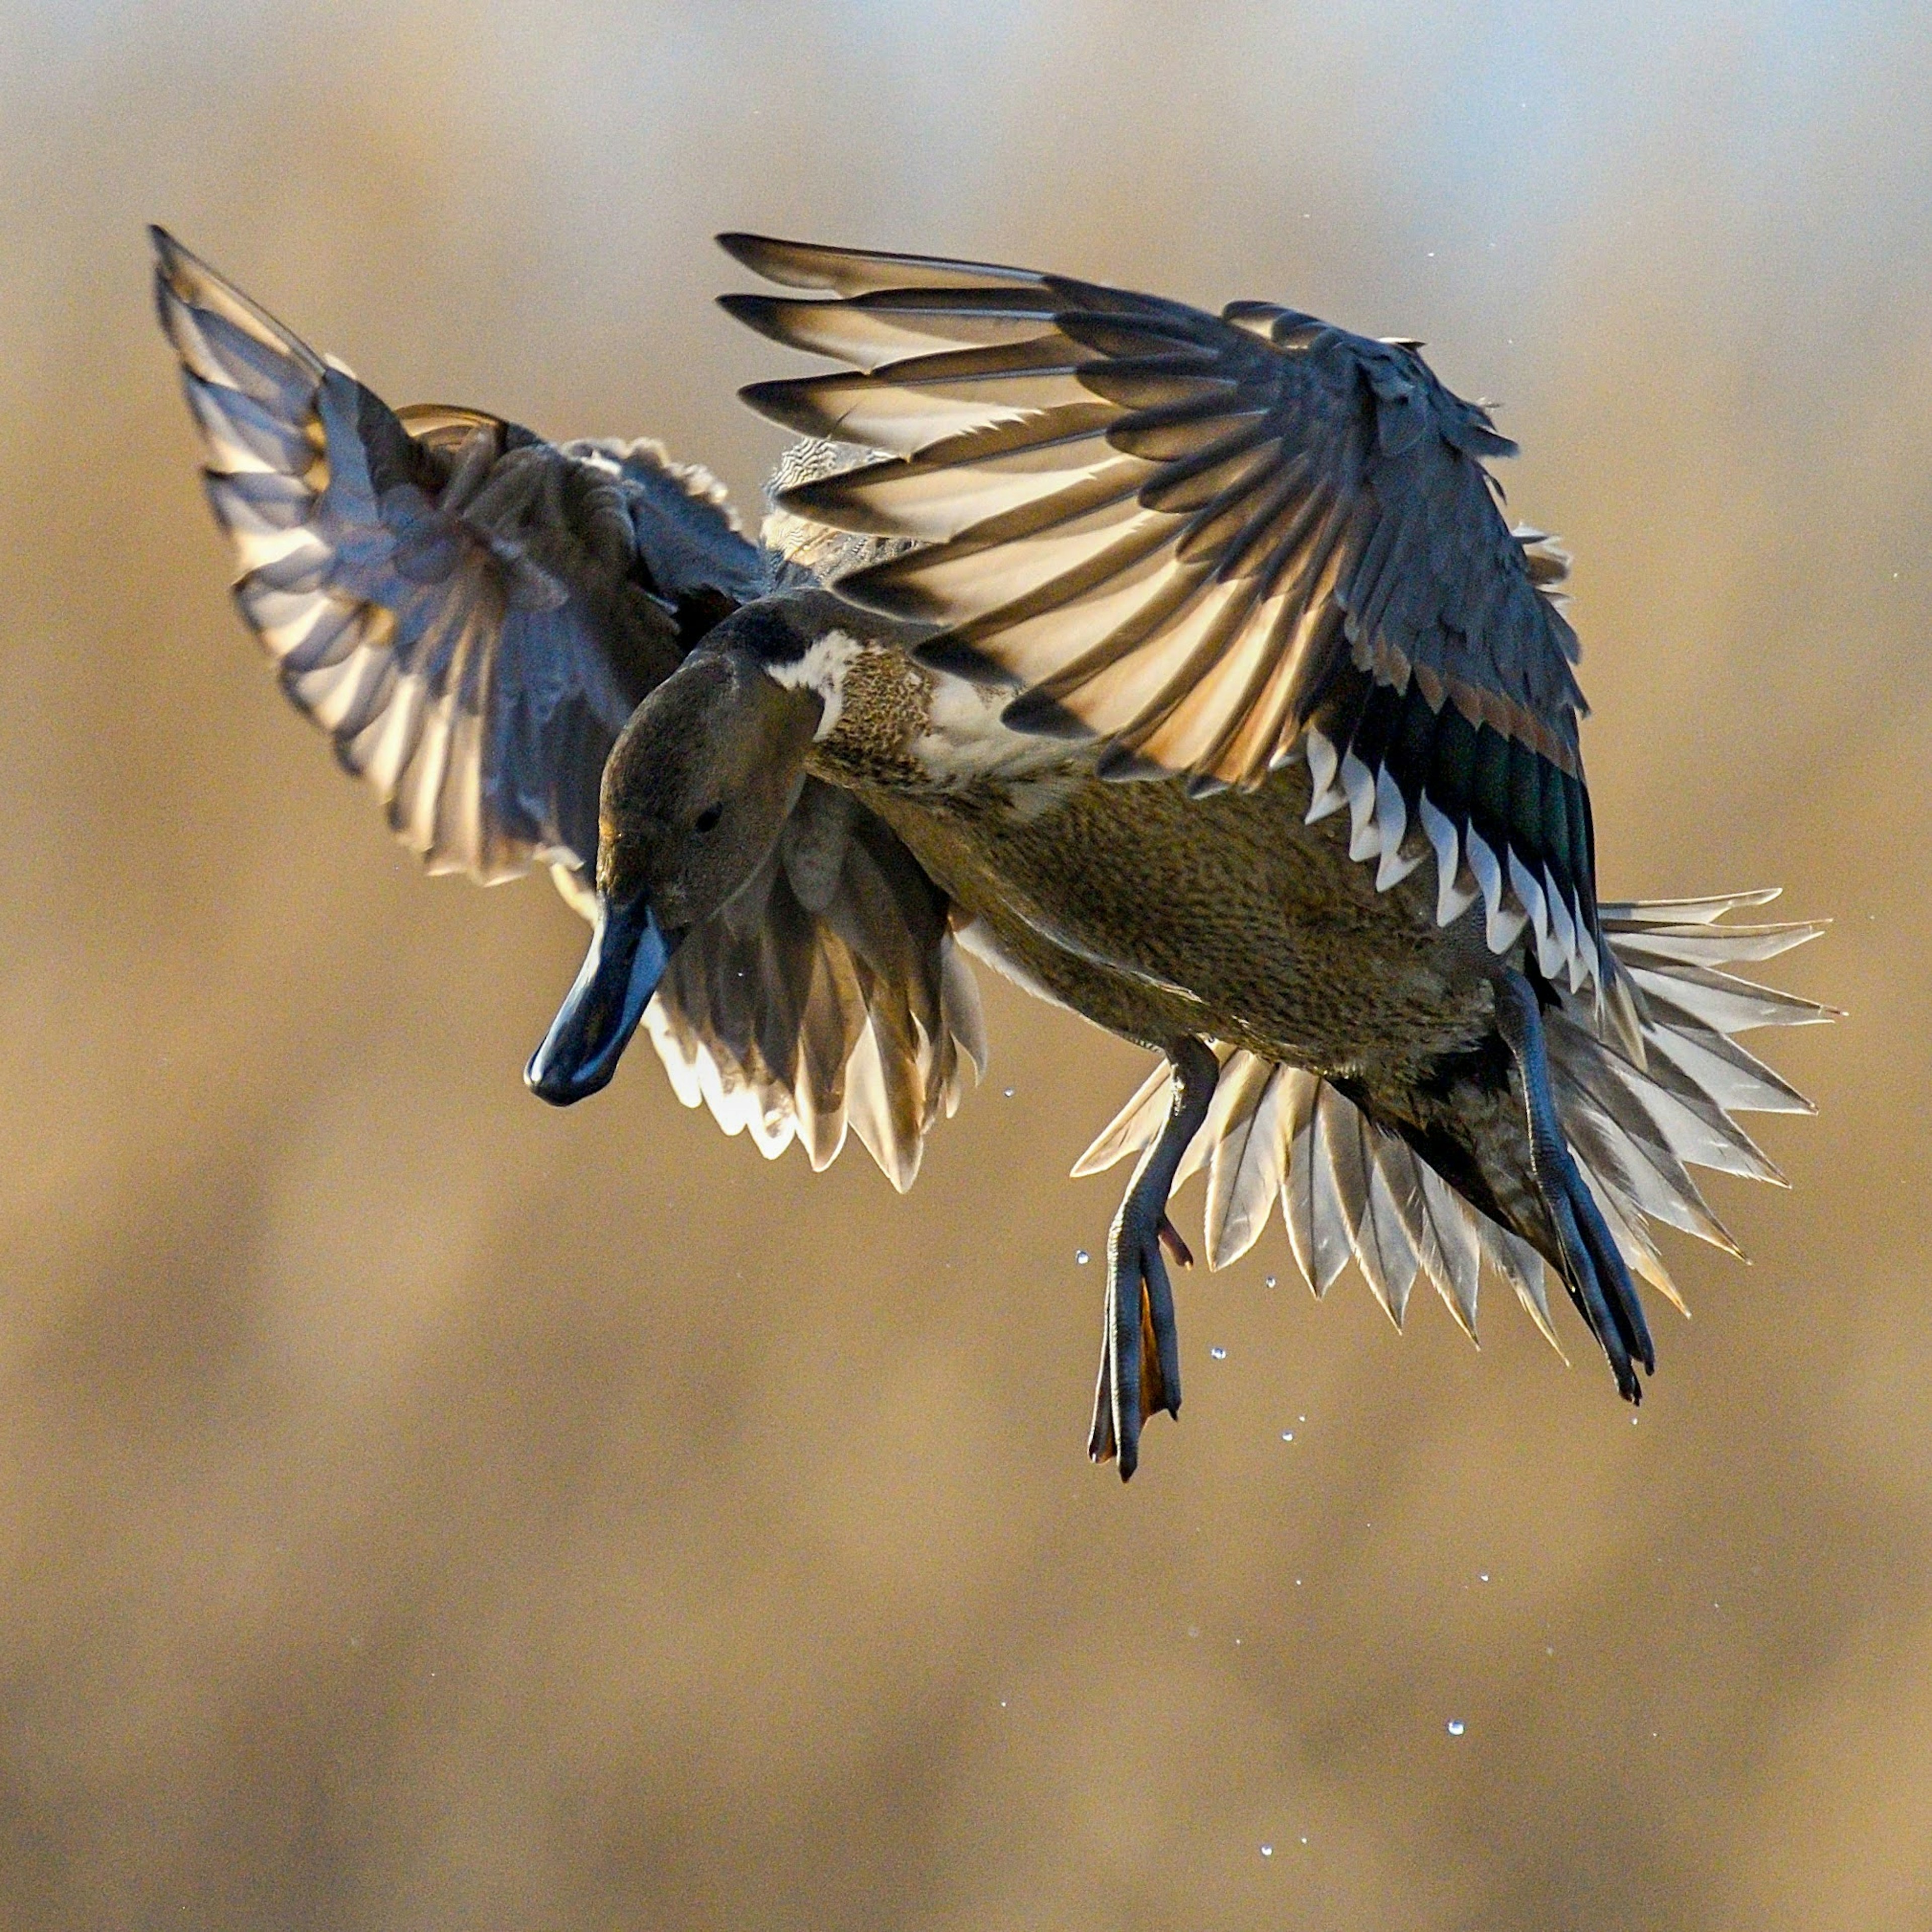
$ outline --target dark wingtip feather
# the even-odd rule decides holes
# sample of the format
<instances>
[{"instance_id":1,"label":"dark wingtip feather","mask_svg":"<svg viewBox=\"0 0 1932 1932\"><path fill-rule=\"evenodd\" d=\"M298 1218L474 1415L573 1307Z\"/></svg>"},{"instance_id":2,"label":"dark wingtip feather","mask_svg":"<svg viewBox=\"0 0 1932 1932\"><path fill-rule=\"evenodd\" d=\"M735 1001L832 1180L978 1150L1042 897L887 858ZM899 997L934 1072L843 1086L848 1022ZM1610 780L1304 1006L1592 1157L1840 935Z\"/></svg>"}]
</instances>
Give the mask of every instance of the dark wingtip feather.
<instances>
[{"instance_id":1,"label":"dark wingtip feather","mask_svg":"<svg viewBox=\"0 0 1932 1932\"><path fill-rule=\"evenodd\" d=\"M313 380L320 380L325 368L324 361L275 317L156 224L148 230L156 257L155 285L157 305L164 329L191 371L204 380L227 380L202 364L208 352L199 343L201 331L193 317L202 311L253 337L261 346L290 359Z\"/></svg>"},{"instance_id":2,"label":"dark wingtip feather","mask_svg":"<svg viewBox=\"0 0 1932 1932\"><path fill-rule=\"evenodd\" d=\"M1073 740L1090 739L1094 735L1093 728L1058 699L1042 689L1027 690L1004 707L1000 721L1011 729L1031 735Z\"/></svg>"},{"instance_id":3,"label":"dark wingtip feather","mask_svg":"<svg viewBox=\"0 0 1932 1932\"><path fill-rule=\"evenodd\" d=\"M772 380L746 385L738 391L739 399L763 418L806 436L820 436L830 434L824 410L815 400L808 378L807 381Z\"/></svg>"},{"instance_id":4,"label":"dark wingtip feather","mask_svg":"<svg viewBox=\"0 0 1932 1932\"><path fill-rule=\"evenodd\" d=\"M753 293L732 292L716 297L717 304L735 320L782 346L792 346L783 321L782 298Z\"/></svg>"},{"instance_id":5,"label":"dark wingtip feather","mask_svg":"<svg viewBox=\"0 0 1932 1932\"><path fill-rule=\"evenodd\" d=\"M776 507L814 522L860 534L898 537L904 533L889 510L874 508L865 496L847 489L856 472L837 472L783 489L772 500ZM881 577L879 587L884 588L891 580ZM868 472L880 466L866 466Z\"/></svg>"},{"instance_id":6,"label":"dark wingtip feather","mask_svg":"<svg viewBox=\"0 0 1932 1932\"><path fill-rule=\"evenodd\" d=\"M148 224L147 232L154 256L158 282L166 284L179 296L188 299L196 283L226 286L208 265L184 245L170 231L157 224Z\"/></svg>"},{"instance_id":7,"label":"dark wingtip feather","mask_svg":"<svg viewBox=\"0 0 1932 1932\"><path fill-rule=\"evenodd\" d=\"M159 224L149 224L147 230L155 259L158 278L166 284L180 299L192 300L199 287L211 286L242 297L208 264Z\"/></svg>"},{"instance_id":8,"label":"dark wingtip feather","mask_svg":"<svg viewBox=\"0 0 1932 1932\"><path fill-rule=\"evenodd\" d=\"M915 272L924 266L922 258L803 242L730 230L716 237L718 245L736 261L766 280L783 286L847 296L884 286L902 277L880 272L902 268ZM914 280L928 279L914 273Z\"/></svg>"},{"instance_id":9,"label":"dark wingtip feather","mask_svg":"<svg viewBox=\"0 0 1932 1932\"><path fill-rule=\"evenodd\" d=\"M938 256L811 244L734 231L717 236L718 244L740 264L780 286L825 291L848 298L898 288L962 288L991 284L1036 285L1042 278L1031 269Z\"/></svg>"},{"instance_id":10,"label":"dark wingtip feather","mask_svg":"<svg viewBox=\"0 0 1932 1932\"><path fill-rule=\"evenodd\" d=\"M898 568L917 553L910 553L859 568L838 577L838 595L879 614L913 623L940 627L945 622L943 600L935 598L916 576L908 578ZM1000 682L1016 682L975 652L972 662L993 673ZM844 522L824 519L831 528L845 528ZM779 507L790 507L787 496L780 496ZM977 670L965 674L979 675Z\"/></svg>"},{"instance_id":11,"label":"dark wingtip feather","mask_svg":"<svg viewBox=\"0 0 1932 1932\"><path fill-rule=\"evenodd\" d=\"M179 348L172 310L188 306L190 301L195 271L206 275L206 268L164 229L151 223L147 230L154 256L154 296L158 310L164 329Z\"/></svg>"},{"instance_id":12,"label":"dark wingtip feather","mask_svg":"<svg viewBox=\"0 0 1932 1932\"><path fill-rule=\"evenodd\" d=\"M799 244L743 231L725 231L715 236L717 244L734 260L766 280L786 286L824 287L830 284L823 279L798 279L797 271L788 266L801 254L810 252Z\"/></svg>"},{"instance_id":13,"label":"dark wingtip feather","mask_svg":"<svg viewBox=\"0 0 1932 1932\"><path fill-rule=\"evenodd\" d=\"M1172 776L1166 767L1130 747L1118 744L1110 746L1102 755L1096 765L1096 774L1103 780L1116 782L1135 782L1165 778Z\"/></svg>"},{"instance_id":14,"label":"dark wingtip feather","mask_svg":"<svg viewBox=\"0 0 1932 1932\"><path fill-rule=\"evenodd\" d=\"M1018 682L1012 674L970 644L950 635L942 635L915 646L912 654L917 662L932 669L979 682L1010 686ZM838 587L842 595L850 594L853 580L842 580Z\"/></svg>"}]
</instances>

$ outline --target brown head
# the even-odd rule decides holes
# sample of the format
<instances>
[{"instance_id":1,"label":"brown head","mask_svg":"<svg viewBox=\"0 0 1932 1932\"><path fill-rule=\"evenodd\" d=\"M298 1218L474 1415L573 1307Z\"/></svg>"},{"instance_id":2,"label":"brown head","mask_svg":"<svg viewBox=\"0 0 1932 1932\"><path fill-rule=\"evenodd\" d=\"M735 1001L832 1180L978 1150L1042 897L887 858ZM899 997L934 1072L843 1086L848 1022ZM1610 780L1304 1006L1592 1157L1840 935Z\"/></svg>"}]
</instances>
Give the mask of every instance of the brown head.
<instances>
[{"instance_id":1,"label":"brown head","mask_svg":"<svg viewBox=\"0 0 1932 1932\"><path fill-rule=\"evenodd\" d=\"M823 716L823 700L812 689L789 687L771 675L759 650L753 608L733 617L638 708L614 748L603 772L592 939L583 968L524 1077L533 1091L556 1105L570 1104L607 1084L673 954L688 930L718 910L750 880L771 853L804 780L804 758Z\"/></svg>"}]
</instances>

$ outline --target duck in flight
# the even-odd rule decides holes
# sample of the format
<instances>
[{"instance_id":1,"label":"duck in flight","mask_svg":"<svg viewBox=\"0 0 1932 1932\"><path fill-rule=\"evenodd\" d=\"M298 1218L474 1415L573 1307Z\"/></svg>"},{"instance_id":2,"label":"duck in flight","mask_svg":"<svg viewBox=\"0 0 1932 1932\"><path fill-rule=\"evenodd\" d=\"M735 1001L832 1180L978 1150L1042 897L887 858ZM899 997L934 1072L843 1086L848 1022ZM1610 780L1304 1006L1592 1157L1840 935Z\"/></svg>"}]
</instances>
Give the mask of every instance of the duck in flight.
<instances>
[{"instance_id":1,"label":"duck in flight","mask_svg":"<svg viewBox=\"0 0 1932 1932\"><path fill-rule=\"evenodd\" d=\"M1206 1258L1220 1267L1252 1246L1279 1199L1296 1262L1319 1295L1352 1258L1395 1322L1426 1279L1472 1336L1484 1269L1506 1281L1554 1344L1546 1278L1561 1284L1633 1403L1655 1358L1637 1278L1677 1300L1654 1230L1670 1225L1736 1250L1688 1167L1779 1178L1735 1116L1809 1107L1735 1036L1832 1012L1728 971L1814 937L1817 926L1732 922L1772 892L1643 904L1599 901L1562 553L1504 519L1486 463L1514 447L1435 377L1412 342L1366 339L1274 304L1238 302L1220 313L1030 270L726 236L728 254L781 292L724 296L740 322L835 368L747 389L752 407L794 431L760 543L746 537L713 480L649 442L550 442L477 410L388 406L157 230L157 298L206 453L208 494L238 554L237 602L304 710L428 866L493 882L544 864L592 928L586 962L525 1077L560 1106L600 1090L642 1025L682 1098L775 1156L796 1140L822 1168L854 1132L901 1191L986 1056L970 956L1159 1056L1153 1072L1075 1169L1136 1163L1108 1242L1102 1346L1089 1452L1132 1474L1145 1420L1181 1400L1171 1261L1192 1259L1167 1212L1174 1187L1207 1169Z\"/></svg>"}]
</instances>

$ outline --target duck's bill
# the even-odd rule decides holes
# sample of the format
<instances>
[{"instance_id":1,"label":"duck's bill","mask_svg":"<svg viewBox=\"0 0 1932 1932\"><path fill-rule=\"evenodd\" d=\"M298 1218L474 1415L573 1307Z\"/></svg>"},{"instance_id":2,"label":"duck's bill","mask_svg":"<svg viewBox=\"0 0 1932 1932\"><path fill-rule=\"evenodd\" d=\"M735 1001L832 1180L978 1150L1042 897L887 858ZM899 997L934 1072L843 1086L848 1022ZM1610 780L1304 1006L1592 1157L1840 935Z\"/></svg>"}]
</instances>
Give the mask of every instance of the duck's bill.
<instances>
[{"instance_id":1,"label":"duck's bill","mask_svg":"<svg viewBox=\"0 0 1932 1932\"><path fill-rule=\"evenodd\" d=\"M608 1085L682 934L666 934L648 905L616 905L599 894L589 950L582 968L550 1028L525 1070L525 1082L534 1093L554 1106L569 1105Z\"/></svg>"}]
</instances>

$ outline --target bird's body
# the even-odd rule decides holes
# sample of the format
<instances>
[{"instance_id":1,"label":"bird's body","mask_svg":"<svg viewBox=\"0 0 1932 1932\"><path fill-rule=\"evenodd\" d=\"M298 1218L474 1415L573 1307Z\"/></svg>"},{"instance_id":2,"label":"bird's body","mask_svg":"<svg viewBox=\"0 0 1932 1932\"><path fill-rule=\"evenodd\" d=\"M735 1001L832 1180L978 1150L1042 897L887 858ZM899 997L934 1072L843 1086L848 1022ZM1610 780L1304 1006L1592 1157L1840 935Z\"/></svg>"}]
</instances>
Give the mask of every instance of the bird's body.
<instances>
[{"instance_id":1,"label":"bird's body","mask_svg":"<svg viewBox=\"0 0 1932 1932\"><path fill-rule=\"evenodd\" d=\"M1395 1318L1426 1278L1471 1330L1486 1261L1550 1333L1542 1264L1567 1287L1633 1400L1653 1354L1631 1268L1671 1292L1647 1219L1724 1240L1684 1162L1772 1174L1732 1113L1804 1104L1732 1040L1743 1028L1825 1014L1718 970L1784 950L1816 928L1721 925L1764 894L1670 905L1599 905L1560 559L1498 517L1483 460L1510 448L1404 344L1370 342L1283 309L1237 303L1221 316L1028 272L735 238L727 247L762 274L826 298L728 298L734 314L779 340L846 361L848 373L754 388L754 404L800 430L761 550L736 533L713 485L640 445L551 445L471 412L391 412L163 237L160 306L212 455L211 493L242 555L242 606L283 664L284 680L428 859L488 878L544 860L596 924L590 958L529 1076L544 1098L575 1100L608 1082L634 1028L645 1024L682 1096L775 1154L796 1138L822 1166L854 1128L900 1187L985 1051L965 950L1165 1060L1077 1170L1140 1156L1110 1246L1107 1327L1092 1448L1131 1472L1144 1415L1180 1400L1166 1201L1179 1178L1209 1168L1208 1259L1217 1265L1250 1246L1277 1196L1302 1269L1319 1292L1352 1256Z\"/></svg>"},{"instance_id":2,"label":"bird's body","mask_svg":"<svg viewBox=\"0 0 1932 1932\"><path fill-rule=\"evenodd\" d=\"M1012 733L998 722L1006 693L922 665L895 644L874 644L827 654L826 677L838 685L837 722L806 756L808 770L860 800L892 828L972 930L969 946L1030 988L1124 1038L1151 1047L1192 1032L1343 1084L1387 1125L1421 1127L1432 1113L1426 1093L1493 1034L1487 952L1476 920L1437 925L1434 883L1415 874L1378 892L1373 872L1348 856L1349 820L1336 814L1309 824L1310 777L1305 763L1288 764L1256 788L1190 798L1175 780L1124 785L1099 778L1092 750ZM1511 1117L1504 1132L1521 1156L1520 1124Z\"/></svg>"},{"instance_id":3,"label":"bird's body","mask_svg":"<svg viewBox=\"0 0 1932 1932\"><path fill-rule=\"evenodd\" d=\"M1418 880L1378 895L1372 873L1348 858L1346 820L1305 824L1310 787L1305 766L1273 773L1259 788L1191 800L1174 782L1123 788L1076 769L1019 780L938 784L880 755L866 707L807 760L816 773L853 792L890 823L956 905L986 926L993 943L1046 993L1111 1031L1149 1046L1191 1030L1328 1077L1351 1080L1390 1101L1487 1029L1486 958L1467 924L1436 926L1432 885Z\"/></svg>"}]
</instances>

